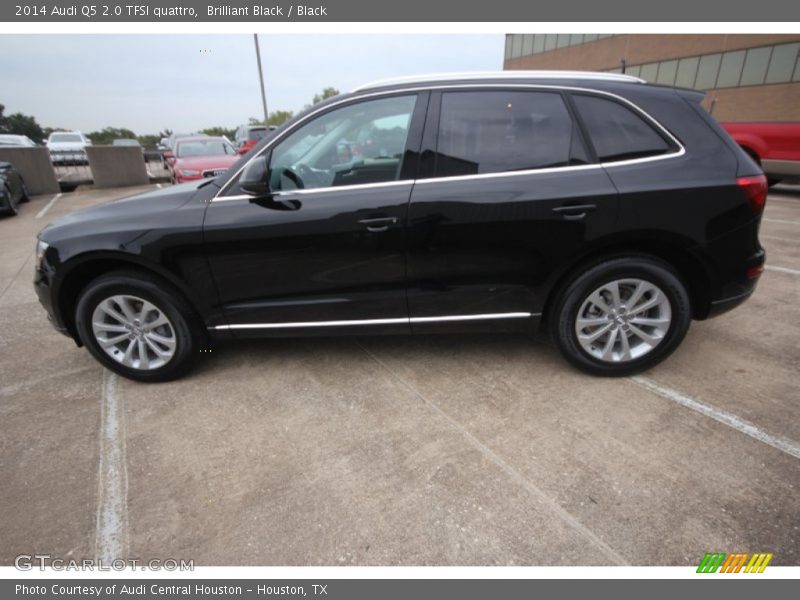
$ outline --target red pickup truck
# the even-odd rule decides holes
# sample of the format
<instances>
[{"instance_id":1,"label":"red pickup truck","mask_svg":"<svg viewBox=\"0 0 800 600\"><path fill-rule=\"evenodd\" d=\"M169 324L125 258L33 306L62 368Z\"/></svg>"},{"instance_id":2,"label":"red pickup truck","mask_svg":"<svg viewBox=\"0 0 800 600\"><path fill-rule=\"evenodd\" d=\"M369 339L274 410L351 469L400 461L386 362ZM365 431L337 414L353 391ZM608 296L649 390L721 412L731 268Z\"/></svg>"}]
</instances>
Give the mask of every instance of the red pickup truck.
<instances>
[{"instance_id":1,"label":"red pickup truck","mask_svg":"<svg viewBox=\"0 0 800 600\"><path fill-rule=\"evenodd\" d=\"M768 177L769 184L773 185L782 181L789 183L800 183L800 122L737 122L721 124L736 142L758 162Z\"/></svg>"}]
</instances>

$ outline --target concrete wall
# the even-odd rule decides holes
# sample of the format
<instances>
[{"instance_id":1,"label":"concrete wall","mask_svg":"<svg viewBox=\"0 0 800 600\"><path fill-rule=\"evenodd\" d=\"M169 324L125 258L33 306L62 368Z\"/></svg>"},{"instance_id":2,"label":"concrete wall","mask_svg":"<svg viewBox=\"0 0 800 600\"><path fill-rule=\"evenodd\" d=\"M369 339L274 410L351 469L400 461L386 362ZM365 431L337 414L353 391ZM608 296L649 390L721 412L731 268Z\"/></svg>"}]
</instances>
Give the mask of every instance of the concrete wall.
<instances>
[{"instance_id":1,"label":"concrete wall","mask_svg":"<svg viewBox=\"0 0 800 600\"><path fill-rule=\"evenodd\" d=\"M12 163L22 176L28 191L31 195L54 194L60 191L58 181L51 163L48 149L44 147L18 148L10 148L0 147L0 161L6 161Z\"/></svg>"},{"instance_id":2,"label":"concrete wall","mask_svg":"<svg viewBox=\"0 0 800 600\"><path fill-rule=\"evenodd\" d=\"M138 147L110 146L88 146L86 150L95 186L99 188L145 185L149 183L149 179L144 161L142 149Z\"/></svg>"}]
</instances>

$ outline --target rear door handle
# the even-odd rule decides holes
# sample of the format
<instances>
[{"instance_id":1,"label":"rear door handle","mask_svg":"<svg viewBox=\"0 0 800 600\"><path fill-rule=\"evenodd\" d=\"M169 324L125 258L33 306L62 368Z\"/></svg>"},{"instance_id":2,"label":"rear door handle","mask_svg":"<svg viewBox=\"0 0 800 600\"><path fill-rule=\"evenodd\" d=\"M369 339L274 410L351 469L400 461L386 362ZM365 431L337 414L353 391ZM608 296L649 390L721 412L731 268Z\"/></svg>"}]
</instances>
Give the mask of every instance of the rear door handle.
<instances>
[{"instance_id":1,"label":"rear door handle","mask_svg":"<svg viewBox=\"0 0 800 600\"><path fill-rule=\"evenodd\" d=\"M587 213L596 210L597 206L594 204L584 204L580 205L566 205L553 208L552 211L562 215L565 220L579 220L585 218Z\"/></svg>"},{"instance_id":2,"label":"rear door handle","mask_svg":"<svg viewBox=\"0 0 800 600\"><path fill-rule=\"evenodd\" d=\"M388 230L389 225L396 224L398 220L396 217L378 217L376 218L361 219L357 222L360 224L365 225L367 230L371 232L382 232Z\"/></svg>"}]
</instances>

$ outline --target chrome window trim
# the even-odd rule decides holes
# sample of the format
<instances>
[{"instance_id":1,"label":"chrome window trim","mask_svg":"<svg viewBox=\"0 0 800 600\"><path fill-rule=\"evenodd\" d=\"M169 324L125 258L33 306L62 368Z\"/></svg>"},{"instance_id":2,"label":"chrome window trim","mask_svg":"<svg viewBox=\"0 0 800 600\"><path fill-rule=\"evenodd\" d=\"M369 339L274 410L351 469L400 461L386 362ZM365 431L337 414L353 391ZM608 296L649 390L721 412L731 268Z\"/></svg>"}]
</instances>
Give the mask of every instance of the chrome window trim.
<instances>
[{"instance_id":1,"label":"chrome window trim","mask_svg":"<svg viewBox=\"0 0 800 600\"><path fill-rule=\"evenodd\" d=\"M511 70L509 71L492 71L441 73L435 73L384 79L371 82L357 87L351 90L352 93L393 85L412 84L419 84L431 82L445 82L454 80L477 79L485 80L520 79L578 79L635 83L646 83L643 79L625 74L617 73L568 70Z\"/></svg>"},{"instance_id":2,"label":"chrome window trim","mask_svg":"<svg viewBox=\"0 0 800 600\"><path fill-rule=\"evenodd\" d=\"M468 175L387 182L371 183L287 191L285 194L314 193L347 189L366 189L385 185L414 183L419 184L463 180L526 175L564 171L597 169L631 165L675 158L682 156L686 153L684 145L652 116L630 100L611 92L573 86L564 86L548 84L535 84L501 83L483 84L454 84L379 91L347 98L332 103L313 111L284 131L244 164L224 183L210 202L250 199L248 195L241 194L225 196L225 192L247 166L254 160L262 156L295 130L302 126L316 115L335 107L375 97L410 94L417 94L421 92L439 90L480 89L522 89L579 92L609 97L621 102L643 117L671 141L679 150L662 155L617 161L595 163L587 165L575 165Z\"/></svg>"},{"instance_id":3,"label":"chrome window trim","mask_svg":"<svg viewBox=\"0 0 800 600\"><path fill-rule=\"evenodd\" d=\"M270 329L303 328L351 326L393 324L402 324L473 321L478 320L490 320L516 318L528 318L541 315L541 313L519 312L512 312L508 313L494 313L467 315L456 315L433 317L415 317L345 320L298 322L267 323L233 324L213 326L208 328L215 330Z\"/></svg>"}]
</instances>

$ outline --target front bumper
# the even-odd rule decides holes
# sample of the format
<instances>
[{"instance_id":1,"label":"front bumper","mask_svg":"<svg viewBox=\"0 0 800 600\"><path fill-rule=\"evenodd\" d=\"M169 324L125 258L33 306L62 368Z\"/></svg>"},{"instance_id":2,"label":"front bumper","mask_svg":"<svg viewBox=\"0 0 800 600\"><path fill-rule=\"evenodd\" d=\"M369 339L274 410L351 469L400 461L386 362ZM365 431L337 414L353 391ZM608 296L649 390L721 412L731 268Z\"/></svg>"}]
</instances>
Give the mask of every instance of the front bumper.
<instances>
[{"instance_id":1,"label":"front bumper","mask_svg":"<svg viewBox=\"0 0 800 600\"><path fill-rule=\"evenodd\" d=\"M37 267L34 272L33 285L39 301L46 313L49 321L56 331L68 337L72 336L65 324L59 319L58 314L54 307L52 289L52 274L48 272L47 267L41 268Z\"/></svg>"}]
</instances>

